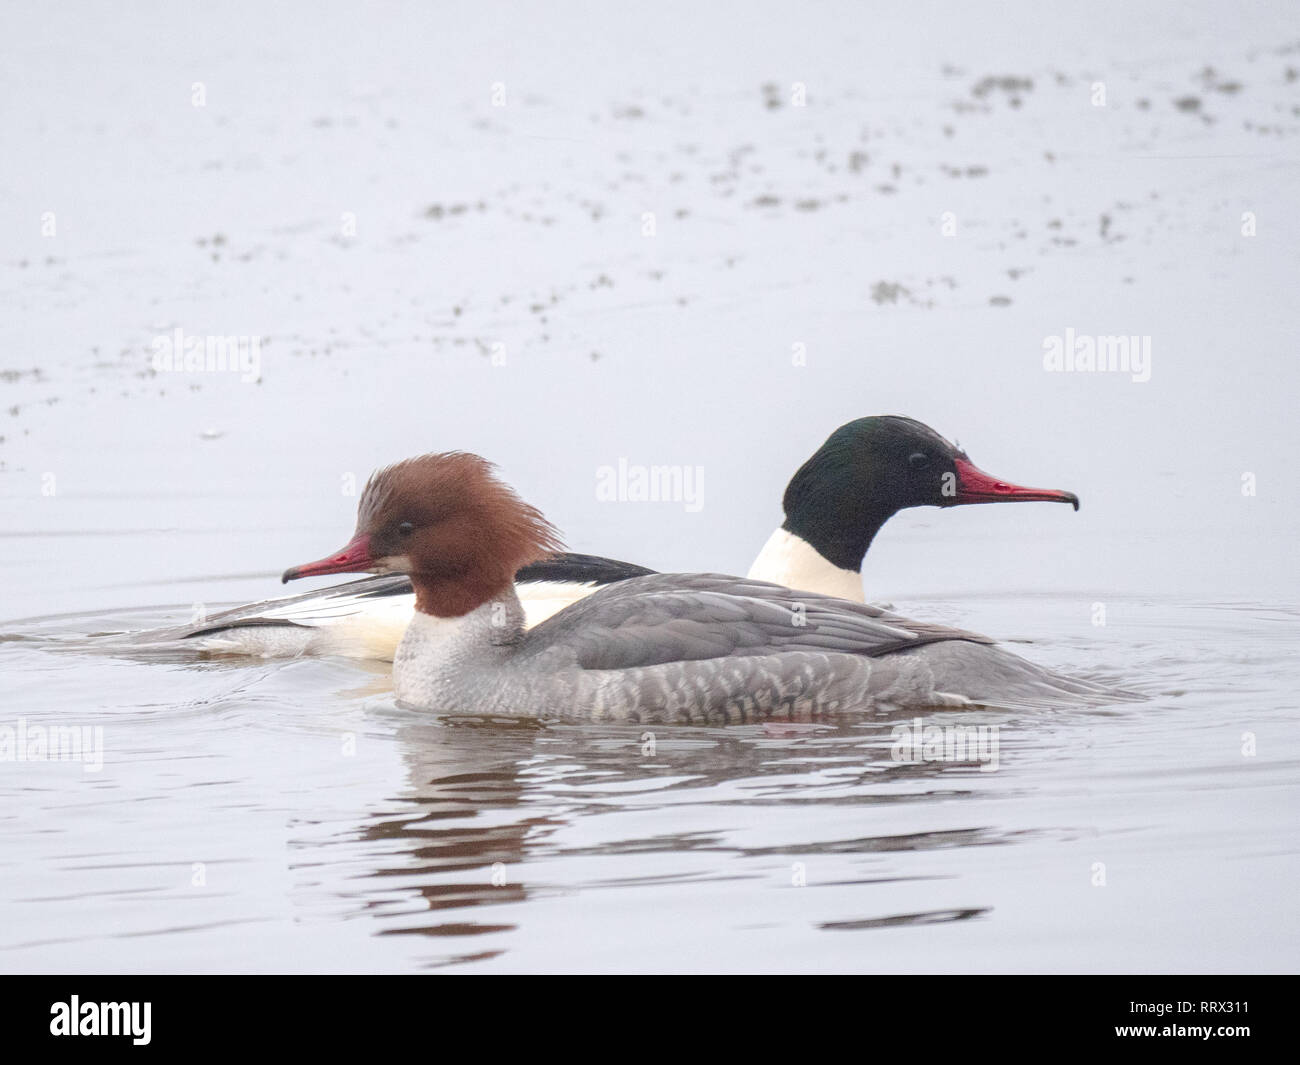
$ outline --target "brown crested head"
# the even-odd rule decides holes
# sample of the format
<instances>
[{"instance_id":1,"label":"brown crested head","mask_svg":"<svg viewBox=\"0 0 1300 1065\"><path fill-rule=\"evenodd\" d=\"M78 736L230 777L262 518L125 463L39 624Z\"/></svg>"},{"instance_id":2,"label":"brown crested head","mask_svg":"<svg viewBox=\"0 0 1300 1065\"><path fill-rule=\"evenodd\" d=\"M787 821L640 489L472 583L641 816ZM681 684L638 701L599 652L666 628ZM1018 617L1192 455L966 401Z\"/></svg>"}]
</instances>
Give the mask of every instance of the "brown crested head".
<instances>
[{"instance_id":1,"label":"brown crested head","mask_svg":"<svg viewBox=\"0 0 1300 1065\"><path fill-rule=\"evenodd\" d=\"M461 616L501 593L513 582L516 570L562 549L557 532L536 509L523 502L511 488L498 478L491 463L465 451L424 455L397 463L374 473L361 494L355 537L342 551L321 561L287 570L282 580L334 572L402 572L410 575L417 594L417 610L443 617Z\"/></svg>"}]
</instances>

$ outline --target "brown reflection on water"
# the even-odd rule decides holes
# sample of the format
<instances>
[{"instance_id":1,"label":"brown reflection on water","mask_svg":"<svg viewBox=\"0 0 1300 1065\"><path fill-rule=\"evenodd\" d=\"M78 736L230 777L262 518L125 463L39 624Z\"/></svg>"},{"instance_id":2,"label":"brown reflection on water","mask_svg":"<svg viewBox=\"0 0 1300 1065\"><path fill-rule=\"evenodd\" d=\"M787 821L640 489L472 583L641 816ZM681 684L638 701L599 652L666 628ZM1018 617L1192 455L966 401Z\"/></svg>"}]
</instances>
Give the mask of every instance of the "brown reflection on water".
<instances>
[{"instance_id":1,"label":"brown reflection on water","mask_svg":"<svg viewBox=\"0 0 1300 1065\"><path fill-rule=\"evenodd\" d=\"M579 844L559 842L559 829L636 804L638 812L665 811L671 825L674 808L761 806L918 804L968 796L971 764L893 762L890 756L891 719L839 725L713 729L656 729L653 742L642 728L609 726L524 726L494 722L424 721L399 725L396 734L407 769L408 785L399 804L360 826L360 839L398 845L370 875L378 889L366 905L381 935L422 935L444 940L516 932L519 909L507 920L493 919L486 908L521 903L541 893L572 892L575 884L547 885L520 874L530 860L707 851L744 858L919 851L1011 844L1036 834L981 825L932 831L815 840L799 839L768 846L745 845L731 838L730 830L675 830L653 835ZM990 912L987 906L816 923L823 930L857 930L966 920ZM734 868L709 874L630 870L627 876L586 878L575 886L582 891L660 883L750 878L755 875ZM429 958L439 964L479 960L502 953L508 947ZM934 876L882 876L842 882L865 885L930 879Z\"/></svg>"},{"instance_id":2,"label":"brown reflection on water","mask_svg":"<svg viewBox=\"0 0 1300 1065\"><path fill-rule=\"evenodd\" d=\"M529 895L523 884L511 882L507 872L523 862L526 840L532 833L543 832L554 822L546 816L492 817L498 811L518 811L524 789L519 777L519 764L532 756L536 727L474 722L450 726L424 722L399 728L398 737L407 767L409 791L401 797L406 806L397 816L389 811L362 826L361 840L399 843L398 860L374 870L372 877L416 881L410 895L418 907L396 907L388 900L373 900L367 905L386 923L377 934L452 937L481 935L513 930L514 924L457 920L422 921L419 916L522 901ZM481 960L501 952L487 951L442 959L446 962Z\"/></svg>"}]
</instances>

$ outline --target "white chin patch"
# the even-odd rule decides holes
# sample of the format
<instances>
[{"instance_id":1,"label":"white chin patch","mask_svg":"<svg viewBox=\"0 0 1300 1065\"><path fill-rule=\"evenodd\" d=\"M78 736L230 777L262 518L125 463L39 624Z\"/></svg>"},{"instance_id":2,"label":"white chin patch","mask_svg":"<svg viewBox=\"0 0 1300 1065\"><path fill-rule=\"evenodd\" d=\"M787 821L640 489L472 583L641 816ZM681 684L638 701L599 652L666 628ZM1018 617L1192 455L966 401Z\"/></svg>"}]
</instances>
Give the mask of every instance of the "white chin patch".
<instances>
[{"instance_id":1,"label":"white chin patch","mask_svg":"<svg viewBox=\"0 0 1300 1065\"><path fill-rule=\"evenodd\" d=\"M373 561L372 572L380 574L401 573L411 573L411 561L409 556L387 556Z\"/></svg>"}]
</instances>

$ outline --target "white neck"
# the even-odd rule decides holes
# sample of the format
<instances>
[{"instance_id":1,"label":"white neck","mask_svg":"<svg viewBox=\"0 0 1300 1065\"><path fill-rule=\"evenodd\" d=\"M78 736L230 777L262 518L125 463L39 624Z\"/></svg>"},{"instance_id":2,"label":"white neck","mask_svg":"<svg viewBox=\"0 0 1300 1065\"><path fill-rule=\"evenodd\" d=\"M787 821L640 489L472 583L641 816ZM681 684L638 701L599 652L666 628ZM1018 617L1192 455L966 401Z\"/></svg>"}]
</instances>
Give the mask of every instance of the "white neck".
<instances>
[{"instance_id":1,"label":"white neck","mask_svg":"<svg viewBox=\"0 0 1300 1065\"><path fill-rule=\"evenodd\" d=\"M860 572L839 568L827 560L802 538L779 527L763 547L748 573L749 578L783 585L795 589L833 596L861 603L865 600Z\"/></svg>"},{"instance_id":2,"label":"white neck","mask_svg":"<svg viewBox=\"0 0 1300 1065\"><path fill-rule=\"evenodd\" d=\"M524 614L512 584L500 595L459 617L442 618L416 610L395 653L393 671L394 690L399 702L427 709L463 708L485 703L492 690L492 671L507 659L523 632Z\"/></svg>"}]
</instances>

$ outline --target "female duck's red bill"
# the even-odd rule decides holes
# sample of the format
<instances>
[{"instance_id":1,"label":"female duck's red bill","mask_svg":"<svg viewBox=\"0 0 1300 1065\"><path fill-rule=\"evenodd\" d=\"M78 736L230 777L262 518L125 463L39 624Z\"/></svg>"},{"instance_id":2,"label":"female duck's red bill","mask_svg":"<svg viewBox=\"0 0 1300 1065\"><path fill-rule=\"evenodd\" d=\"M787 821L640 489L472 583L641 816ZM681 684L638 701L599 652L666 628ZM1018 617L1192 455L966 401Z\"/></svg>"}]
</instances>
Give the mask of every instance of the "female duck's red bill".
<instances>
[{"instance_id":1,"label":"female duck's red bill","mask_svg":"<svg viewBox=\"0 0 1300 1065\"><path fill-rule=\"evenodd\" d=\"M1053 501L1071 504L1076 512L1079 508L1079 499L1075 494L1066 491L1028 488L995 478L973 466L969 461L959 458L954 460L958 481L955 494L951 497L953 505L1019 501Z\"/></svg>"},{"instance_id":2,"label":"female duck's red bill","mask_svg":"<svg viewBox=\"0 0 1300 1065\"><path fill-rule=\"evenodd\" d=\"M303 577L349 572L365 572L373 566L375 561L371 555L369 534L360 534L352 539L342 550L324 559L288 569L282 574L282 583Z\"/></svg>"}]
</instances>

